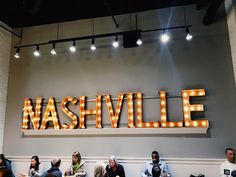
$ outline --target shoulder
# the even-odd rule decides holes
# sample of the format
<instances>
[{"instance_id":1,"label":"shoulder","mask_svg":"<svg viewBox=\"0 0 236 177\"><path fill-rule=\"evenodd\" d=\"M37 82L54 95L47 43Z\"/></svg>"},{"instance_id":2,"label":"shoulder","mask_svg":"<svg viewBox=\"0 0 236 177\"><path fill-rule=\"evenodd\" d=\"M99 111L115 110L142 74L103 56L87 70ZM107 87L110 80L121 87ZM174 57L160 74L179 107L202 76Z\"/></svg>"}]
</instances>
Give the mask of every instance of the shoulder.
<instances>
[{"instance_id":1,"label":"shoulder","mask_svg":"<svg viewBox=\"0 0 236 177\"><path fill-rule=\"evenodd\" d=\"M85 165L85 162L83 161L81 161L79 165L79 167L81 167Z\"/></svg>"}]
</instances>

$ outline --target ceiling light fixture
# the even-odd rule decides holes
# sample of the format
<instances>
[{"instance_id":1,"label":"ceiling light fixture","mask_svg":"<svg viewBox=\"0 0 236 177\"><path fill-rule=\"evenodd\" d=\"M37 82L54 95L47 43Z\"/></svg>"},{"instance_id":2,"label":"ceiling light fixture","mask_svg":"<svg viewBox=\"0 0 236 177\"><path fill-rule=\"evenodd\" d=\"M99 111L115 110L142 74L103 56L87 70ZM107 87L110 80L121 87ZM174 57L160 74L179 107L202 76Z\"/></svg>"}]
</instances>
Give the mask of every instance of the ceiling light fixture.
<instances>
[{"instance_id":1,"label":"ceiling light fixture","mask_svg":"<svg viewBox=\"0 0 236 177\"><path fill-rule=\"evenodd\" d=\"M18 46L16 49L16 53L14 55L15 58L19 59L20 58L19 51L20 53L20 48Z\"/></svg>"},{"instance_id":2,"label":"ceiling light fixture","mask_svg":"<svg viewBox=\"0 0 236 177\"><path fill-rule=\"evenodd\" d=\"M186 27L186 40L188 41L192 40L193 36L191 35L188 27Z\"/></svg>"},{"instance_id":3,"label":"ceiling light fixture","mask_svg":"<svg viewBox=\"0 0 236 177\"><path fill-rule=\"evenodd\" d=\"M137 45L142 45L141 33L138 33L138 38L136 42Z\"/></svg>"},{"instance_id":4,"label":"ceiling light fixture","mask_svg":"<svg viewBox=\"0 0 236 177\"><path fill-rule=\"evenodd\" d=\"M70 45L69 51L70 50L71 52L75 52L76 50L76 44L74 40L71 47Z\"/></svg>"},{"instance_id":5,"label":"ceiling light fixture","mask_svg":"<svg viewBox=\"0 0 236 177\"><path fill-rule=\"evenodd\" d=\"M166 31L165 29L161 35L160 40L161 38L161 42L166 43L169 41L170 37L166 32Z\"/></svg>"},{"instance_id":6,"label":"ceiling light fixture","mask_svg":"<svg viewBox=\"0 0 236 177\"><path fill-rule=\"evenodd\" d=\"M92 38L92 45L90 47L91 50L94 51L96 50L96 46L94 44L95 40L96 39Z\"/></svg>"},{"instance_id":7,"label":"ceiling light fixture","mask_svg":"<svg viewBox=\"0 0 236 177\"><path fill-rule=\"evenodd\" d=\"M115 42L114 40L112 44L113 46L113 47L117 48L119 46L118 37L119 36L115 36Z\"/></svg>"},{"instance_id":8,"label":"ceiling light fixture","mask_svg":"<svg viewBox=\"0 0 236 177\"><path fill-rule=\"evenodd\" d=\"M56 55L57 53L55 49L55 45L57 44L53 43L53 46L50 52L52 55Z\"/></svg>"},{"instance_id":9,"label":"ceiling light fixture","mask_svg":"<svg viewBox=\"0 0 236 177\"><path fill-rule=\"evenodd\" d=\"M37 57L40 56L39 45L38 46L37 44L36 49L33 54L35 54L33 55Z\"/></svg>"}]
</instances>

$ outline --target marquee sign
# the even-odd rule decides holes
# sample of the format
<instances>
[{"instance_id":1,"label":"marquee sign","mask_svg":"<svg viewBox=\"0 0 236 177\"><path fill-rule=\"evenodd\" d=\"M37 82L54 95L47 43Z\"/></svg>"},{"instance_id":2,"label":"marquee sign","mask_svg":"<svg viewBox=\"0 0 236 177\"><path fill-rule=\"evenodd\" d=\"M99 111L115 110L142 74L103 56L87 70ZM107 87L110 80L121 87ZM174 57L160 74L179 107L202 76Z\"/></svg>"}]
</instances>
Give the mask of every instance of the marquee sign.
<instances>
[{"instance_id":1,"label":"marquee sign","mask_svg":"<svg viewBox=\"0 0 236 177\"><path fill-rule=\"evenodd\" d=\"M182 120L175 122L169 122L167 115L167 104L166 100L167 96L167 91L159 91L160 101L160 117L158 121L154 122L144 122L142 112L142 103L143 95L141 92L129 93L119 93L117 103L114 110L110 95L96 95L96 109L92 110L86 110L86 96L80 96L79 99L69 96L62 100L61 105L61 109L71 120L69 125L64 123L60 125L59 117L56 110L56 106L55 99L52 97L49 98L43 117L42 114L42 102L43 98L39 97L36 100L36 104L34 108L33 103L30 98L26 98L24 102L23 115L23 119L22 130L27 130L31 129L30 121L32 125L32 129L37 130L43 130L47 129L47 123L52 122L54 130L65 129L86 129L86 120L87 116L92 115L96 115L96 129L103 129L102 120L102 100L105 99L106 105L108 112L110 120L111 128L115 129L119 128L119 124L120 114L122 110L122 105L124 101L124 98L127 98L127 107L128 111L127 118L127 128L172 128L176 127L180 128L185 127L208 127L209 125L208 120L191 120L191 112L198 111L204 111L203 104L190 104L190 97L205 96L205 89L194 89L190 90L182 90L181 93L182 100L183 118ZM70 103L74 105L78 103L80 109L78 115L70 110L69 111L68 104Z\"/></svg>"}]
</instances>

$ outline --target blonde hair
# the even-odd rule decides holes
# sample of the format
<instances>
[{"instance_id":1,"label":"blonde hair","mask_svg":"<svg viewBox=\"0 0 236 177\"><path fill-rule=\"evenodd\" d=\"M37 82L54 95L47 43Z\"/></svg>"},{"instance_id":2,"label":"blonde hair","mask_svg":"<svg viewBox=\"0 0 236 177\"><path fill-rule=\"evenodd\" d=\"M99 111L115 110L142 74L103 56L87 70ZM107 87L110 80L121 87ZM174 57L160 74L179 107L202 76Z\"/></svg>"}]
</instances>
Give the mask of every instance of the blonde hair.
<instances>
[{"instance_id":1,"label":"blonde hair","mask_svg":"<svg viewBox=\"0 0 236 177\"><path fill-rule=\"evenodd\" d=\"M102 161L98 161L95 165L94 170L94 177L103 177L103 176L105 172L105 165Z\"/></svg>"}]
</instances>

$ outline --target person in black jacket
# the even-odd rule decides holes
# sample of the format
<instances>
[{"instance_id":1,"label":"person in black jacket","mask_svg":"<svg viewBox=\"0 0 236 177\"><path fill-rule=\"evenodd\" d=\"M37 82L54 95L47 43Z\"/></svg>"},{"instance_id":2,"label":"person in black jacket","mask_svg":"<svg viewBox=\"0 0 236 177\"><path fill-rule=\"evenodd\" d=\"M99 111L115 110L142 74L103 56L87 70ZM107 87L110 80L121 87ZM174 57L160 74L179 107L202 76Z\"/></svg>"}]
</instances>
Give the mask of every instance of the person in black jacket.
<instances>
[{"instance_id":1,"label":"person in black jacket","mask_svg":"<svg viewBox=\"0 0 236 177\"><path fill-rule=\"evenodd\" d=\"M57 177L62 177L62 174L59 168L59 167L61 163L61 159L57 158L55 158L51 160L51 168L40 177L45 177L49 175L50 174L51 174Z\"/></svg>"},{"instance_id":2,"label":"person in black jacket","mask_svg":"<svg viewBox=\"0 0 236 177\"><path fill-rule=\"evenodd\" d=\"M108 177L125 177L125 172L123 166L119 164L115 156L111 156L109 159L109 163L106 167L106 172L105 176Z\"/></svg>"}]
</instances>

